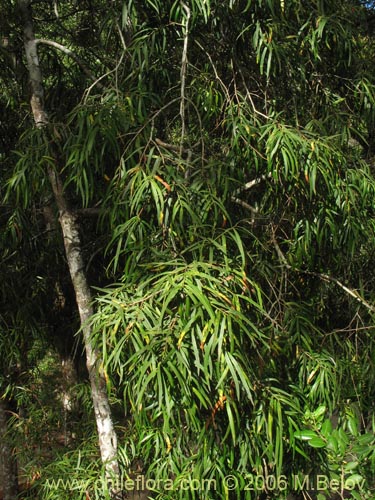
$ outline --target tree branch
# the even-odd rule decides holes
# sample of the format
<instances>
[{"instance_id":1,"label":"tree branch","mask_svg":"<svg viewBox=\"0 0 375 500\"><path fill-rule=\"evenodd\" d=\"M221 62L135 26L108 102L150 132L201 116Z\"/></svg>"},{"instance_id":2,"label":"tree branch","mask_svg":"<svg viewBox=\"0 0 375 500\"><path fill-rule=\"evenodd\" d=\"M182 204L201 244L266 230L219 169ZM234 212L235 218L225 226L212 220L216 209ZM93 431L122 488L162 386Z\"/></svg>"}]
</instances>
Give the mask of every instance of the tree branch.
<instances>
[{"instance_id":1,"label":"tree branch","mask_svg":"<svg viewBox=\"0 0 375 500\"><path fill-rule=\"evenodd\" d=\"M234 191L233 195L235 195L239 194L244 191L249 190L253 187L259 184L263 181L272 177L272 173L271 172L267 174L265 174L248 182L244 185Z\"/></svg>"},{"instance_id":2,"label":"tree branch","mask_svg":"<svg viewBox=\"0 0 375 500\"><path fill-rule=\"evenodd\" d=\"M315 272L315 271L302 270L294 267L289 264L288 263L285 256L281 250L277 242L274 234L273 233L271 239L277 254L282 266L295 272L303 274L317 277L324 281L332 283L336 285L357 301L362 304L365 308L372 312L375 312L375 307L365 300L357 291L350 288L345 285L340 281L336 278L324 273Z\"/></svg>"},{"instance_id":3,"label":"tree branch","mask_svg":"<svg viewBox=\"0 0 375 500\"><path fill-rule=\"evenodd\" d=\"M187 59L188 42L189 34L189 23L191 12L188 6L183 2L180 3L185 13L186 17L184 28L184 40L182 57L181 66L181 101L180 105L181 127L180 155L182 155L184 138L185 136L186 123L185 122L185 91L186 81Z\"/></svg>"},{"instance_id":4,"label":"tree branch","mask_svg":"<svg viewBox=\"0 0 375 500\"><path fill-rule=\"evenodd\" d=\"M168 143L165 142L158 138L156 138L155 141L155 143L159 146L163 148L177 153L181 153L186 152L185 148L184 150L183 148L181 152L181 147Z\"/></svg>"},{"instance_id":5,"label":"tree branch","mask_svg":"<svg viewBox=\"0 0 375 500\"><path fill-rule=\"evenodd\" d=\"M35 39L35 44L42 44L53 47L64 53L73 59L76 63L89 78L93 81L97 81L97 79L92 73L86 65L75 53L65 46L59 43L46 39ZM104 87L98 80L97 85L102 91Z\"/></svg>"},{"instance_id":6,"label":"tree branch","mask_svg":"<svg viewBox=\"0 0 375 500\"><path fill-rule=\"evenodd\" d=\"M246 209L248 209L252 214L253 217L257 212L257 209L246 202L240 199L233 196L230 197L232 198L230 198L232 202L241 206Z\"/></svg>"}]
</instances>

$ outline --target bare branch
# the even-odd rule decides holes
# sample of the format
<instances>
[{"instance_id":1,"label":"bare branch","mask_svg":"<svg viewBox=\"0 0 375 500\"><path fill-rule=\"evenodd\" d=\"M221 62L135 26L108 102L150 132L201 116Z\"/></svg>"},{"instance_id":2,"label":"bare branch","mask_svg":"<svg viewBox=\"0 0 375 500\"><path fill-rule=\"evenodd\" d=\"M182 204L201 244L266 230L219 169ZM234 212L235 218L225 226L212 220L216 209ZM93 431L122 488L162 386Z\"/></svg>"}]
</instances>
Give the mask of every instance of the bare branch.
<instances>
[{"instance_id":1,"label":"bare branch","mask_svg":"<svg viewBox=\"0 0 375 500\"><path fill-rule=\"evenodd\" d=\"M277 242L274 233L272 236L272 242L274 246L279 259L283 267L302 274L313 276L317 277L324 281L332 283L336 285L357 301L363 305L367 309L372 312L375 312L375 307L365 300L357 291L350 288L345 285L340 281L336 278L327 274L312 271L304 270L299 269L294 267L287 263L287 259L281 250Z\"/></svg>"},{"instance_id":2,"label":"bare branch","mask_svg":"<svg viewBox=\"0 0 375 500\"><path fill-rule=\"evenodd\" d=\"M155 139L155 143L159 146L168 150L173 151L178 153L182 153L186 151L185 149L182 149L182 152L180 146L172 145L174 144L167 143L157 138Z\"/></svg>"},{"instance_id":3,"label":"bare branch","mask_svg":"<svg viewBox=\"0 0 375 500\"><path fill-rule=\"evenodd\" d=\"M72 51L67 47L59 43L46 39L35 39L35 44L42 44L53 47L59 50L67 55L73 59L82 70L92 81L97 82L97 86L103 90L104 87L91 72L82 60Z\"/></svg>"},{"instance_id":4,"label":"bare branch","mask_svg":"<svg viewBox=\"0 0 375 500\"><path fill-rule=\"evenodd\" d=\"M118 62L115 67L102 75L95 80L91 86L87 89L86 90L84 95L83 102L87 102L87 100L90 94L92 89L96 86L103 89L105 87L99 82L108 76L113 73L117 74L118 68L120 67L125 56L125 52L123 52Z\"/></svg>"},{"instance_id":5,"label":"bare branch","mask_svg":"<svg viewBox=\"0 0 375 500\"><path fill-rule=\"evenodd\" d=\"M57 0L53 0L53 7L56 18L59 19L58 4Z\"/></svg>"},{"instance_id":6,"label":"bare branch","mask_svg":"<svg viewBox=\"0 0 375 500\"><path fill-rule=\"evenodd\" d=\"M246 84L245 79L241 70L239 70L244 87L246 91L246 96L248 99L250 103L255 114L256 114L268 120L269 118L267 115L257 110L254 103L250 92Z\"/></svg>"},{"instance_id":7,"label":"bare branch","mask_svg":"<svg viewBox=\"0 0 375 500\"><path fill-rule=\"evenodd\" d=\"M250 211L252 215L251 223L255 223L255 217L258 212L258 210L254 207L248 203L242 200L236 196L247 190L249 190L253 187L259 184L266 179L271 178L272 174L270 172L269 174L261 176L250 181L244 185L234 191L233 195L231 197L232 202L237 204Z\"/></svg>"},{"instance_id":8,"label":"bare branch","mask_svg":"<svg viewBox=\"0 0 375 500\"><path fill-rule=\"evenodd\" d=\"M185 118L185 89L186 83L187 57L188 43L189 33L189 23L191 12L188 6L183 2L180 3L185 13L186 17L184 27L184 40L182 57L181 64L181 95L180 112L182 128L181 130L180 155L182 154L184 140L186 127Z\"/></svg>"},{"instance_id":9,"label":"bare branch","mask_svg":"<svg viewBox=\"0 0 375 500\"><path fill-rule=\"evenodd\" d=\"M259 184L263 181L272 177L272 173L270 171L270 173L263 175L248 182L243 186L235 190L233 194L235 195L239 194L244 191L249 190L253 187Z\"/></svg>"},{"instance_id":10,"label":"bare branch","mask_svg":"<svg viewBox=\"0 0 375 500\"><path fill-rule=\"evenodd\" d=\"M49 119L44 107L44 89L42 83L42 76L40 68L36 41L34 35L31 13L30 1L26 0L19 0L19 7L23 18L24 28L24 39L25 51L29 72L30 80L32 87L32 92L30 102L35 123L38 128L42 128L49 123Z\"/></svg>"},{"instance_id":11,"label":"bare branch","mask_svg":"<svg viewBox=\"0 0 375 500\"><path fill-rule=\"evenodd\" d=\"M257 213L257 209L244 201L240 199L233 196L232 195L231 200L232 202L237 204L247 209L254 215Z\"/></svg>"},{"instance_id":12,"label":"bare branch","mask_svg":"<svg viewBox=\"0 0 375 500\"><path fill-rule=\"evenodd\" d=\"M365 307L372 312L375 312L375 307L370 304L355 290L349 288L334 277L328 275L323 273L297 270L300 272L316 276L322 279L322 280L334 283L360 303Z\"/></svg>"}]
</instances>

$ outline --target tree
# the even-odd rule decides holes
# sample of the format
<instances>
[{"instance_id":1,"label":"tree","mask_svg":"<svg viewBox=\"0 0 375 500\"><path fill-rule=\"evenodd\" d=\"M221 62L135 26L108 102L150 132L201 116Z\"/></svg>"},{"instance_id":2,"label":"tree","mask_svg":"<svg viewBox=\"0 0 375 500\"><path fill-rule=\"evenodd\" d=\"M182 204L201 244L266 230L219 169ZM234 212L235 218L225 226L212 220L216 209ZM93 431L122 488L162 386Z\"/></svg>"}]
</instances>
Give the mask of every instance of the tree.
<instances>
[{"instance_id":1,"label":"tree","mask_svg":"<svg viewBox=\"0 0 375 500\"><path fill-rule=\"evenodd\" d=\"M66 257L74 289L80 317L92 394L99 439L102 461L107 467L109 476L118 474L117 453L117 438L113 425L108 399L105 380L100 367L100 360L96 351L92 347L90 330L88 322L93 313L91 303L92 297L85 273L78 227L75 217L68 205L59 173L57 169L61 162L60 155L52 149L52 162L47 167L47 173L59 213L59 221L63 235ZM44 107L44 91L33 29L31 5L30 0L20 0L19 6L23 19L25 50L31 85L31 105L34 118L37 129L45 129L50 123ZM54 138L47 135L42 140L50 140L53 148Z\"/></svg>"},{"instance_id":2,"label":"tree","mask_svg":"<svg viewBox=\"0 0 375 500\"><path fill-rule=\"evenodd\" d=\"M125 431L118 451L121 464L129 470L138 462L151 478L162 480L154 488L161 498L243 498L242 491L253 476L291 479L295 474L325 472L332 477L370 477L374 448L371 419L373 390L373 237L373 203L375 188L372 166L374 99L374 77L368 69L373 49L371 10L357 1L271 2L158 2L112 2L109 7L98 1L80 5L51 6L49 23L40 23L39 50L44 56L47 103L60 114L58 119L45 119L40 108L43 130L30 130L16 146L23 153L8 178L8 200L43 201L48 173L59 210L66 210L61 195L70 202L66 220L99 213L98 223L85 226L81 239L90 243L88 260L97 267L95 306L84 316L85 344L101 354L100 372L110 393L124 413ZM184 480L214 480L217 493L210 491L211 483L199 483L199 490L183 490ZM372 484L367 482L366 490L354 490L352 498L366 498ZM230 473L238 483L233 493L223 479ZM338 412L338 428L333 427L328 416ZM285 488L277 482L275 496L281 499ZM162 488L170 480L174 489ZM62 79L56 84L56 67ZM83 247L76 245L81 260ZM275 485L266 484L269 494Z\"/></svg>"}]
</instances>

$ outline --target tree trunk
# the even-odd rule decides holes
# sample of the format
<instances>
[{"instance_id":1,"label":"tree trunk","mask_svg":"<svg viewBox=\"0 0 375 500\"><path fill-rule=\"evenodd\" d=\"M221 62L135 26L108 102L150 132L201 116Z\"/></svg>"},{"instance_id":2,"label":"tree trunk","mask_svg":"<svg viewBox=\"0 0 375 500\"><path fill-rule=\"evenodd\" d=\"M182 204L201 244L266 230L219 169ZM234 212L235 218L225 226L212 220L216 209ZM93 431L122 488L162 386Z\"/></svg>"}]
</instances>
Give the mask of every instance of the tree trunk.
<instances>
[{"instance_id":1,"label":"tree trunk","mask_svg":"<svg viewBox=\"0 0 375 500\"><path fill-rule=\"evenodd\" d=\"M7 427L9 406L6 400L0 398L0 496L2 500L17 500L18 490L17 467L15 456L7 436Z\"/></svg>"},{"instance_id":2,"label":"tree trunk","mask_svg":"<svg viewBox=\"0 0 375 500\"><path fill-rule=\"evenodd\" d=\"M81 324L86 355L86 363L89 375L94 409L99 438L101 458L105 465L108 477L118 476L117 445L117 438L114 428L108 398L105 379L100 367L101 366L99 353L92 347L91 338L91 328L88 321L93 313L91 291L87 281L83 259L78 224L74 213L70 210L65 197L62 183L57 170L49 167L47 172L59 213L59 220L64 240L66 258L75 293ZM29 74L31 90L31 106L36 127L46 129L49 124L48 116L44 107L44 92L40 67L33 29L31 5L30 0L19 0L19 5L23 20L25 50ZM55 157L56 165L61 164L61 158Z\"/></svg>"}]
</instances>

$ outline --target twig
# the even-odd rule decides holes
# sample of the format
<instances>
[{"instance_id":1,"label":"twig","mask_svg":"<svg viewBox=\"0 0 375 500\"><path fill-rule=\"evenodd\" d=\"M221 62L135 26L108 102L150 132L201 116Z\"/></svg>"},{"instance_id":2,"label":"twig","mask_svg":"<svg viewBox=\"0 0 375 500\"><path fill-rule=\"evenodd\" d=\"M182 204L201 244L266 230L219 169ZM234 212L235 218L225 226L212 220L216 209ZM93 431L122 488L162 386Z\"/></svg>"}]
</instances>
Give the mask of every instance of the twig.
<instances>
[{"instance_id":1,"label":"twig","mask_svg":"<svg viewBox=\"0 0 375 500\"><path fill-rule=\"evenodd\" d=\"M84 95L83 102L86 103L91 91L94 86L99 86L99 88L104 89L104 86L100 82L100 81L115 72L116 78L116 82L118 78L118 70L122 63L126 53L127 53L127 49L126 42L123 35L120 26L116 20L116 26L118 30L120 38L122 44L124 49L119 60L114 68L102 75L85 91ZM119 85L116 84L116 90Z\"/></svg>"},{"instance_id":2,"label":"twig","mask_svg":"<svg viewBox=\"0 0 375 500\"><path fill-rule=\"evenodd\" d=\"M53 0L53 7L56 18L59 19L59 15L57 1L55 0Z\"/></svg>"},{"instance_id":3,"label":"twig","mask_svg":"<svg viewBox=\"0 0 375 500\"><path fill-rule=\"evenodd\" d=\"M293 267L288 263L277 242L274 233L272 236L272 242L275 248L281 263L286 268L299 273L317 277L324 281L328 282L333 283L343 290L370 311L375 313L375 307L369 303L356 291L349 288L336 278L324 273L315 272L313 271L303 270Z\"/></svg>"},{"instance_id":4,"label":"twig","mask_svg":"<svg viewBox=\"0 0 375 500\"><path fill-rule=\"evenodd\" d=\"M267 115L257 110L254 103L249 90L246 84L245 79L241 70L240 68L239 71L242 81L246 91L246 95L248 99L249 100L255 114L257 114L268 120L270 118Z\"/></svg>"},{"instance_id":5,"label":"twig","mask_svg":"<svg viewBox=\"0 0 375 500\"><path fill-rule=\"evenodd\" d=\"M188 6L183 2L180 3L186 15L185 23L183 31L184 33L184 40L182 57L181 64L181 101L180 105L181 127L180 155L182 155L184 138L186 129L185 116L185 91L186 81L187 57L188 44L189 32L189 23L191 12Z\"/></svg>"},{"instance_id":6,"label":"twig","mask_svg":"<svg viewBox=\"0 0 375 500\"><path fill-rule=\"evenodd\" d=\"M124 50L120 58L120 62L116 66L114 72L115 70L116 85L116 89L118 89L118 70L123 59L125 55L125 54L128 50L125 38L122 31L117 19L116 17L115 22L115 24Z\"/></svg>"},{"instance_id":7,"label":"twig","mask_svg":"<svg viewBox=\"0 0 375 500\"><path fill-rule=\"evenodd\" d=\"M196 39L195 43L199 46L200 49L204 51L207 56L214 71L215 76L218 81L220 84L223 90L226 95L228 101L230 102L231 100L230 95L226 86L222 80L219 76L215 65L210 55L198 41Z\"/></svg>"}]
</instances>

